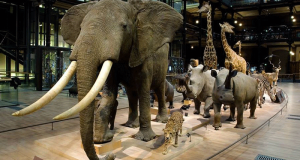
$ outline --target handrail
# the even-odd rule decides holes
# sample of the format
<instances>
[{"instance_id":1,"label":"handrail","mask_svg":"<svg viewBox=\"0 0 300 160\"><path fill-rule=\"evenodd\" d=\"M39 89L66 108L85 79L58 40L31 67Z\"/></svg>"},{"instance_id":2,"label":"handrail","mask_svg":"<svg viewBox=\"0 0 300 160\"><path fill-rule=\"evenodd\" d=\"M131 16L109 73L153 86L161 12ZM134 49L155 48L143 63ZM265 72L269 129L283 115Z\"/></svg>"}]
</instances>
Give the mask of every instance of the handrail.
<instances>
[{"instance_id":1,"label":"handrail","mask_svg":"<svg viewBox=\"0 0 300 160\"><path fill-rule=\"evenodd\" d=\"M26 127L22 127L8 130L0 131L0 133L2 133L18 130L32 127L39 126L47 124L51 124L52 123L52 131L54 126L53 125L55 123L56 123L69 120L76 119L80 117L74 117L72 118L66 119L57 121L53 121L39 124L27 126Z\"/></svg>"},{"instance_id":2,"label":"handrail","mask_svg":"<svg viewBox=\"0 0 300 160\"><path fill-rule=\"evenodd\" d=\"M253 132L257 131L257 132L261 129L268 123L268 127L270 124L271 119L272 119L276 116L277 116L280 111L282 116L282 111L286 106L287 108L288 100L288 95L280 88L278 89L281 89L283 91L286 96L285 102L286 102L280 110L274 115L266 121L261 125L247 134L230 145L226 147L220 151L211 156L207 158L207 160L211 159L228 149L239 142L246 138L246 144L248 144L248 139L253 136L255 133ZM253 135L251 136L250 135L253 133Z\"/></svg>"},{"instance_id":3,"label":"handrail","mask_svg":"<svg viewBox=\"0 0 300 160\"><path fill-rule=\"evenodd\" d=\"M17 130L29 128L33 127L38 126L49 124L52 124L52 130L53 130L54 126L53 124L56 123L64 121L71 120L79 118L80 117L74 117L72 118L61 120L54 121L42 123L40 124L32 125L24 127L23 127L12 129L1 131L0 130L0 134L3 133ZM121 108L116 110L118 110L129 108L127 106L126 108ZM177 97L182 96L180 95L176 95L178 96L174 96L174 98Z\"/></svg>"}]
</instances>

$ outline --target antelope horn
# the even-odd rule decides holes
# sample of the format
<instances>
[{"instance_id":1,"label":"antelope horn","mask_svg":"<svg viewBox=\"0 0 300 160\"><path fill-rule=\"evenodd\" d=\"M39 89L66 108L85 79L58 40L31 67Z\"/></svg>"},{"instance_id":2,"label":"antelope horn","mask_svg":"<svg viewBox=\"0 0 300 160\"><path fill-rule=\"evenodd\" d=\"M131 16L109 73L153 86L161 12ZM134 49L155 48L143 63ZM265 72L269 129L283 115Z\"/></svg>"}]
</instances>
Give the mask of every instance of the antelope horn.
<instances>
[{"instance_id":1,"label":"antelope horn","mask_svg":"<svg viewBox=\"0 0 300 160\"><path fill-rule=\"evenodd\" d=\"M105 61L97 79L90 91L87 94L80 102L73 107L57 116L52 119L56 120L60 120L65 119L74 115L78 113L87 107L95 98L99 92L102 88L107 78L113 63L111 61L107 60L108 61Z\"/></svg>"},{"instance_id":2,"label":"antelope horn","mask_svg":"<svg viewBox=\"0 0 300 160\"><path fill-rule=\"evenodd\" d=\"M72 61L67 70L55 85L42 97L34 103L27 107L23 109L12 114L14 116L21 116L29 114L36 111L40 109L46 105L54 99L62 90L67 84L70 80L75 72L77 66L77 62L76 61Z\"/></svg>"}]
</instances>

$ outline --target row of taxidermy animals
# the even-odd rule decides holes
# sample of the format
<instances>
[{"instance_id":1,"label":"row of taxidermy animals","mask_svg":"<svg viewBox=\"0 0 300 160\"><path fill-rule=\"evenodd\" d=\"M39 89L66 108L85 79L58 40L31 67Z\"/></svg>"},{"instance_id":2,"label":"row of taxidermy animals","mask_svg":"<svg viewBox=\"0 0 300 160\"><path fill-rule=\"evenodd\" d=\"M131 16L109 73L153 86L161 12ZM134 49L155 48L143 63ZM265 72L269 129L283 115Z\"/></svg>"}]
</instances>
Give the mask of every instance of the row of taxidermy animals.
<instances>
[{"instance_id":1,"label":"row of taxidermy animals","mask_svg":"<svg viewBox=\"0 0 300 160\"><path fill-rule=\"evenodd\" d=\"M214 111L214 121L213 126L217 131L222 125L220 120L221 118L221 104L230 105L230 115L227 121L235 121L235 107L237 107L237 123L235 127L244 129L243 118L244 106L250 102L250 119L256 119L255 114L254 116L257 102L261 108L261 106L263 99L263 95L266 89L272 101L276 100L275 95L276 91L262 74L255 74L247 75L232 69L231 64L229 70L225 68L220 70L208 70L208 67L202 65L202 64L195 67L190 66L187 74L174 77L180 82L176 86L176 90L184 94L184 96L195 100L195 109L194 114L199 114L201 102L205 102L204 111L204 117L209 119L210 115L209 110L211 105L213 105ZM165 141L163 154L168 153L168 146L172 144L175 138L175 147L178 146L178 141L179 131L181 134L183 120L181 112L174 112L168 121L164 130Z\"/></svg>"},{"instance_id":2,"label":"row of taxidermy animals","mask_svg":"<svg viewBox=\"0 0 300 160\"><path fill-rule=\"evenodd\" d=\"M212 125L217 129L221 127L220 116L221 104L230 105L231 113L228 119L234 121L235 119L235 106L237 109L237 123L236 128L245 128L243 124L243 113L245 104L250 103L250 118L255 118L254 114L257 102L260 107L264 101L263 95L266 90L272 101L276 101L276 90L273 86L273 81L275 81L275 85L277 85L278 73L280 69L280 65L278 68L274 67L276 71L275 73L252 74L246 75L246 71L247 65L245 60L234 52L227 43L225 34L222 34L222 42L225 52L226 52L225 69L217 70L208 70L209 67L201 65L196 65L189 67L188 73L174 77L179 80L176 88L177 91L183 93L184 97L194 99L195 105L195 114L199 114L201 102L205 102L204 111L204 118L209 118L210 116L209 110L212 104L215 112L214 124ZM222 33L227 32L232 33L232 26L226 22L220 25L222 29ZM204 64L213 64L211 63L206 63L205 56L204 54ZM197 64L197 62L192 62L192 64Z\"/></svg>"}]
</instances>

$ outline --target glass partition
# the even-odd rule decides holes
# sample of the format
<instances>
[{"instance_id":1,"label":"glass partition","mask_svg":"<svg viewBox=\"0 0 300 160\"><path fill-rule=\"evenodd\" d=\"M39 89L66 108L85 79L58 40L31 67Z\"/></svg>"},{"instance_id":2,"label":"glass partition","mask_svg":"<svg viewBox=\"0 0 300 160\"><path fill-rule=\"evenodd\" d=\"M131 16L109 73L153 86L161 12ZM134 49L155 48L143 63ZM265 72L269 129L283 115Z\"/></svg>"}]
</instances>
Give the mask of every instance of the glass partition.
<instances>
[{"instance_id":1,"label":"glass partition","mask_svg":"<svg viewBox=\"0 0 300 160\"><path fill-rule=\"evenodd\" d=\"M18 88L14 89L14 87L12 86L10 86L11 80L11 78L6 78L2 77L0 80L0 108L3 107L5 107L19 105L18 98Z\"/></svg>"}]
</instances>

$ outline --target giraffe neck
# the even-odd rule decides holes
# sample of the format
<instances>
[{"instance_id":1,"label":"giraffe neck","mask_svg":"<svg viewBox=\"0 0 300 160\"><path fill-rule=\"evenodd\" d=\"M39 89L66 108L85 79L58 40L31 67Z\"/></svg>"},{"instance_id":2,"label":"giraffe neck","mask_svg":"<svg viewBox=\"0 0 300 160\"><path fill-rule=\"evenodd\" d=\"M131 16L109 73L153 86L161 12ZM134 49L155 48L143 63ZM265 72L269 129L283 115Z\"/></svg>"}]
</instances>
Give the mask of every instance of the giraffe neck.
<instances>
[{"instance_id":1,"label":"giraffe neck","mask_svg":"<svg viewBox=\"0 0 300 160\"><path fill-rule=\"evenodd\" d=\"M230 58L234 57L233 56L231 52L231 50L232 50L227 41L226 36L224 29L222 29L221 32L221 38L223 47L227 57Z\"/></svg>"},{"instance_id":2,"label":"giraffe neck","mask_svg":"<svg viewBox=\"0 0 300 160\"><path fill-rule=\"evenodd\" d=\"M211 18L211 9L209 9L207 13L207 41L206 42L208 46L213 46L213 40L212 33Z\"/></svg>"}]
</instances>

